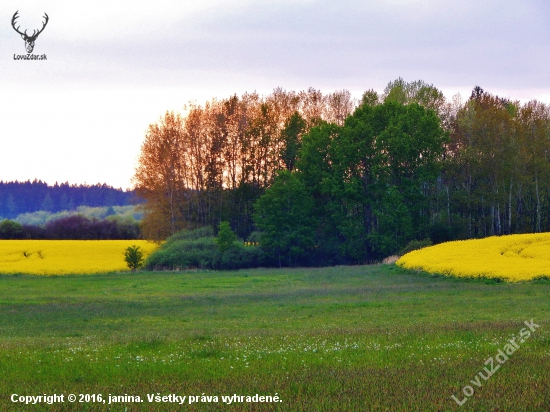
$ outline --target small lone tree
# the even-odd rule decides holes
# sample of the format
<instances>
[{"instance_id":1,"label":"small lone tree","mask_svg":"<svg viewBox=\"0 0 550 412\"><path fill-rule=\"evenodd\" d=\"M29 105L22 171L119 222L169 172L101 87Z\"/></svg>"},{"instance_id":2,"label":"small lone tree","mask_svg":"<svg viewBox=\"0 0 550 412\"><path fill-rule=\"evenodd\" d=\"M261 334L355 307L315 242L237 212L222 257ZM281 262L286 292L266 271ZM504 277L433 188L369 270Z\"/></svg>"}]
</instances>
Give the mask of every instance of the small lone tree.
<instances>
[{"instance_id":1,"label":"small lone tree","mask_svg":"<svg viewBox=\"0 0 550 412\"><path fill-rule=\"evenodd\" d=\"M231 229L229 222L225 221L220 223L219 228L218 237L216 238L216 242L221 252L224 252L230 249L233 244L237 239L237 237Z\"/></svg>"},{"instance_id":2,"label":"small lone tree","mask_svg":"<svg viewBox=\"0 0 550 412\"><path fill-rule=\"evenodd\" d=\"M133 245L126 249L124 253L125 261L130 269L134 272L139 268L143 266L144 259L143 258L143 254L139 246Z\"/></svg>"}]
</instances>

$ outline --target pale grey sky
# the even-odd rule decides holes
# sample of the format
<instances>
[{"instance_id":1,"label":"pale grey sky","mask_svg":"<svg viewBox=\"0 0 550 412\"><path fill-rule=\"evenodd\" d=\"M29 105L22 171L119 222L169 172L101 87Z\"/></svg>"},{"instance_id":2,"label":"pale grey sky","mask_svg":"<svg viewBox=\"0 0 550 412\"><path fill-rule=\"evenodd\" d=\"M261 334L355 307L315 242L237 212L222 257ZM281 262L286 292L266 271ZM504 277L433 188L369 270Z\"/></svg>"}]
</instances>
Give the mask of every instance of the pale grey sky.
<instances>
[{"instance_id":1,"label":"pale grey sky","mask_svg":"<svg viewBox=\"0 0 550 412\"><path fill-rule=\"evenodd\" d=\"M47 182L105 183L124 188L128 188L147 127L167 110L181 110L190 99L199 102L254 91L268 95L276 86L288 90L301 90L313 87L327 93L346 88L357 98L367 88L382 91L387 83L401 76L407 81L422 80L439 88L449 97L458 92L467 97L474 86L479 85L488 91L513 99L550 101L550 30L550 2L539 0L509 2L486 0L382 0L360 1L306 0L254 1L248 0L158 1L143 3L132 1L51 1L7 0L0 4L0 180L42 179ZM30 32L41 27L43 12L49 13L49 23L36 41L34 54L47 54L47 61L14 61L13 54L26 54L23 41L9 24L16 9L19 13L18 25Z\"/></svg>"}]
</instances>

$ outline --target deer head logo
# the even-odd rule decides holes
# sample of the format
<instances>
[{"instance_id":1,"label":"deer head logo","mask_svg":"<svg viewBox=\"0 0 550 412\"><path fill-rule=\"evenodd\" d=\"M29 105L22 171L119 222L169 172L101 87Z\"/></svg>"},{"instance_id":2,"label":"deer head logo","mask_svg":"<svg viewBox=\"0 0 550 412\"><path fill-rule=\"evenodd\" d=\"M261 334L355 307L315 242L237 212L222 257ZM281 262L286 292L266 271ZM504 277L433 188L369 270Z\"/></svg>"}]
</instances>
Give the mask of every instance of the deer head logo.
<instances>
[{"instance_id":1,"label":"deer head logo","mask_svg":"<svg viewBox=\"0 0 550 412\"><path fill-rule=\"evenodd\" d=\"M19 31L19 26L15 28L16 20L18 17L18 11L16 11L12 18L12 26L17 33L21 35L21 36L25 42L25 46L28 54L32 53L36 39L41 32L43 31L47 24L49 19L48 15L44 12L45 23L44 21L43 26L39 31L34 30L31 36L27 35L27 30L24 32Z\"/></svg>"}]
</instances>

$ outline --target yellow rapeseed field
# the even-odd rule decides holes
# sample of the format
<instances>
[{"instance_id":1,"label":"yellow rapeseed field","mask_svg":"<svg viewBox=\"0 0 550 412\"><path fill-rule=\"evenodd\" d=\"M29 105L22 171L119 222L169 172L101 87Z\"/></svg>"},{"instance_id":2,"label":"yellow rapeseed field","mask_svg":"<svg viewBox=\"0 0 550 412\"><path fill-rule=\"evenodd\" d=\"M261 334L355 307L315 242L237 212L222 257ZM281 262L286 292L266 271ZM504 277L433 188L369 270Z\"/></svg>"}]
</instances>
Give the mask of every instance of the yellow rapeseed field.
<instances>
[{"instance_id":1,"label":"yellow rapeseed field","mask_svg":"<svg viewBox=\"0 0 550 412\"><path fill-rule=\"evenodd\" d=\"M112 272L129 270L124 259L124 252L128 246L139 245L145 256L157 248L156 244L141 240L97 240L93 241L61 240L0 240L0 273L5 274L61 275L70 274L86 274Z\"/></svg>"},{"instance_id":2,"label":"yellow rapeseed field","mask_svg":"<svg viewBox=\"0 0 550 412\"><path fill-rule=\"evenodd\" d=\"M550 233L512 235L471 240L449 242L411 252L400 258L396 263L403 268L423 270L427 272L462 277L475 277L500 278L510 282L526 281L545 276L550 277Z\"/></svg>"}]
</instances>

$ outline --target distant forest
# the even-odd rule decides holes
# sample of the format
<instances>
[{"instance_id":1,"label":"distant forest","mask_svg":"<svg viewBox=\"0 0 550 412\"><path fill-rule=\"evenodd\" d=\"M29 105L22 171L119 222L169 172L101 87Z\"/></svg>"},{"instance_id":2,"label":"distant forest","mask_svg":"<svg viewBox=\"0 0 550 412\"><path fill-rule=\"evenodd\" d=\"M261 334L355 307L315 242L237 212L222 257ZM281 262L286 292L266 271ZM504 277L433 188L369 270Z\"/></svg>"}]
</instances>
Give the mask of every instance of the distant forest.
<instances>
[{"instance_id":1,"label":"distant forest","mask_svg":"<svg viewBox=\"0 0 550 412\"><path fill-rule=\"evenodd\" d=\"M41 210L54 213L65 210L73 210L80 206L98 207L103 206L129 206L134 198L134 191L124 191L104 184L86 185L72 185L65 183L50 186L45 182L35 179L34 181L18 182L8 182L0 181L0 218L12 219L23 213L30 213Z\"/></svg>"}]
</instances>

